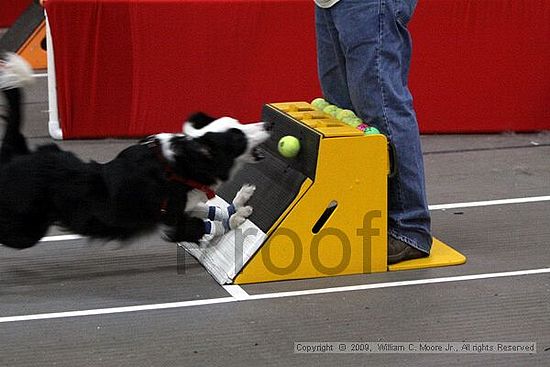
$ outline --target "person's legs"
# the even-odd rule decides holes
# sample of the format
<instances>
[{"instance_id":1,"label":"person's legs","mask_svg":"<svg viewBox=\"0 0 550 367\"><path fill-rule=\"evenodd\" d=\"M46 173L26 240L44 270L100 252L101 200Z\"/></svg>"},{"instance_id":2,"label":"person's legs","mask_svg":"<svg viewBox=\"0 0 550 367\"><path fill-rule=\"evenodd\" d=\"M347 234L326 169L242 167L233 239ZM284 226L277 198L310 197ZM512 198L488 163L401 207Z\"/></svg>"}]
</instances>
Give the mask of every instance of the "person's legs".
<instances>
[{"instance_id":1,"label":"person's legs","mask_svg":"<svg viewBox=\"0 0 550 367\"><path fill-rule=\"evenodd\" d=\"M423 163L418 127L411 96L407 83L411 49L411 40L406 26L414 8L416 0L342 0L326 12L336 36L332 35L333 42L339 46L334 49L342 51L345 62L338 65L345 65L345 74L352 108L361 118L384 133L395 146L397 154L397 173L389 182L389 218L388 231L391 236L425 253L429 253L432 241L430 230L430 218L426 200ZM334 95L342 93L340 83L336 78L329 78L321 72L320 76L323 92L329 101L336 104L343 103L342 107L349 108L344 93L344 98ZM326 65L320 72L324 70L326 74L333 69ZM325 53L320 53L319 58L327 57Z\"/></svg>"},{"instance_id":2,"label":"person's legs","mask_svg":"<svg viewBox=\"0 0 550 367\"><path fill-rule=\"evenodd\" d=\"M316 6L315 14L316 30L317 54L318 74L324 98L332 104L336 105L342 108L351 109L353 108L348 90L346 64L344 53L340 46L338 32L332 19L331 9L324 9Z\"/></svg>"}]
</instances>

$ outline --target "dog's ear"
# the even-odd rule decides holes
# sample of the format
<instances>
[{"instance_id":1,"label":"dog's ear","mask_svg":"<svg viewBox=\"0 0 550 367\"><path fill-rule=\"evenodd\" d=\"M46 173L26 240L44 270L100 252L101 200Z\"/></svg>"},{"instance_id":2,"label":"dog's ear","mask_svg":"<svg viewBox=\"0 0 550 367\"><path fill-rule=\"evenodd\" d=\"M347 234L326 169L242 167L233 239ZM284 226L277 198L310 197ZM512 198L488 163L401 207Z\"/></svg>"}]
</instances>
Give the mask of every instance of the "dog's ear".
<instances>
[{"instance_id":1,"label":"dog's ear","mask_svg":"<svg viewBox=\"0 0 550 367\"><path fill-rule=\"evenodd\" d=\"M246 151L248 143L245 135L240 129L233 128L224 132L218 133L207 133L203 136L195 140L210 149L211 150L218 150L222 156L232 159L242 154Z\"/></svg>"},{"instance_id":2,"label":"dog's ear","mask_svg":"<svg viewBox=\"0 0 550 367\"><path fill-rule=\"evenodd\" d=\"M141 144L149 142L155 139L155 135L150 135L146 137L139 140L138 143L139 144Z\"/></svg>"},{"instance_id":3,"label":"dog's ear","mask_svg":"<svg viewBox=\"0 0 550 367\"><path fill-rule=\"evenodd\" d=\"M198 112L189 116L186 121L183 125L182 130L185 134L192 135L194 130L199 130L203 128L217 119L202 112Z\"/></svg>"},{"instance_id":4,"label":"dog's ear","mask_svg":"<svg viewBox=\"0 0 550 367\"><path fill-rule=\"evenodd\" d=\"M177 136L171 139L171 149L173 150L175 159L180 162L185 162L193 164L198 164L198 162L202 162L205 164L214 158L213 147L205 143L199 139L193 139L186 136Z\"/></svg>"}]
</instances>

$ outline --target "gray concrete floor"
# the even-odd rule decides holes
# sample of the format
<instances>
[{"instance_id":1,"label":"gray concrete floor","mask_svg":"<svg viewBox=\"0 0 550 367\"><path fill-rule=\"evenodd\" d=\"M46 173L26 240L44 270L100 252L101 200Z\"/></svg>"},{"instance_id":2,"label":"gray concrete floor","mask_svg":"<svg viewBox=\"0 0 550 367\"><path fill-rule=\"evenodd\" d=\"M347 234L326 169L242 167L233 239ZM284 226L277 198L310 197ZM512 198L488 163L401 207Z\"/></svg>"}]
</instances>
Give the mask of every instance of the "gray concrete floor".
<instances>
[{"instance_id":1,"label":"gray concrete floor","mask_svg":"<svg viewBox=\"0 0 550 367\"><path fill-rule=\"evenodd\" d=\"M89 243L85 240L47 242L28 250L18 251L0 247L0 366L382 366L547 366L550 356L550 277L548 273L411 285L282 297L286 292L459 276L550 268L550 202L539 201L432 211L434 234L466 255L469 262L460 266L410 271L248 285L242 287L251 298L238 302L189 256L178 258L176 247L154 236L126 245ZM550 195L550 133L465 135L423 135L429 203L440 204L544 196ZM299 341L361 341L376 342L461 341L478 342L513 341L537 343L537 354L293 354L293 344ZM25 130L32 144L48 143L46 81L40 77L28 93L26 108L28 121ZM120 150L135 140L64 141L59 144L87 159L105 161L113 158ZM15 316L171 303L184 302L180 307L162 309L77 316L66 314L50 319L9 320ZM206 301L193 306L185 301ZM265 293L279 297L261 299ZM218 299L224 303L209 304Z\"/></svg>"}]
</instances>

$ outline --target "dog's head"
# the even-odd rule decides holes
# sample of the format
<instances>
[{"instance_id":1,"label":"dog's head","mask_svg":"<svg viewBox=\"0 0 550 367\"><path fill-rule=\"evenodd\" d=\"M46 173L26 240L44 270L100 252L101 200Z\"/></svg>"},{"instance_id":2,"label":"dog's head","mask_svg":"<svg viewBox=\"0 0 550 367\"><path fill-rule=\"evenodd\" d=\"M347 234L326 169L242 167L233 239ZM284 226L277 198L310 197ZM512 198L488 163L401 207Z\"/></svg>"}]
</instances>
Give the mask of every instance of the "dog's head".
<instances>
[{"instance_id":1,"label":"dog's head","mask_svg":"<svg viewBox=\"0 0 550 367\"><path fill-rule=\"evenodd\" d=\"M263 159L263 155L259 145L268 139L269 135L262 122L247 124L242 124L233 118L225 117L216 119L202 113L199 113L191 116L184 125L183 135L172 137L171 148L173 154L172 159L177 163L186 166L186 171L193 170L200 178L210 175L215 178L216 184L228 180L244 163L256 163Z\"/></svg>"},{"instance_id":2,"label":"dog's head","mask_svg":"<svg viewBox=\"0 0 550 367\"><path fill-rule=\"evenodd\" d=\"M239 162L250 163L254 163L263 159L263 155L258 146L269 138L269 133L265 130L263 122L244 124L230 117L214 118L202 113L197 113L190 117L183 127L184 134L193 138L211 145L213 144L220 150L225 150L229 153L238 154L234 158Z\"/></svg>"}]
</instances>

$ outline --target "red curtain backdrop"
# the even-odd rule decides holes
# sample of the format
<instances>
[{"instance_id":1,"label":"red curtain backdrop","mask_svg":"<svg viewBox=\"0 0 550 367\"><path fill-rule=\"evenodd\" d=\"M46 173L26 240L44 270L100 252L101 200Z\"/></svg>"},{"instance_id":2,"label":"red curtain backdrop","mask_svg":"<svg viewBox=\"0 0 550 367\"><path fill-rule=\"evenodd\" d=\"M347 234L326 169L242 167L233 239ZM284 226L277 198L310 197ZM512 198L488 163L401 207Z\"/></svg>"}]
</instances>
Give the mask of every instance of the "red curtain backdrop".
<instances>
[{"instance_id":1,"label":"red curtain backdrop","mask_svg":"<svg viewBox=\"0 0 550 367\"><path fill-rule=\"evenodd\" d=\"M117 136L134 137L165 131L179 131L186 115L199 110L215 115L231 115L245 122L259 120L262 104L272 102L310 100L321 95L317 77L313 0L50 0L46 4L54 45L60 119L64 138L103 137ZM522 131L550 129L550 0L421 0L410 26L414 45L410 80L422 133Z\"/></svg>"},{"instance_id":2,"label":"red curtain backdrop","mask_svg":"<svg viewBox=\"0 0 550 367\"><path fill-rule=\"evenodd\" d=\"M259 121L262 104L276 101L299 100L320 94L315 65L314 29L312 25L313 2L300 0L222 1L213 0L155 1L80 1L49 0L46 6L52 30L57 76L60 119L64 137L137 136L164 131L179 131L186 115L201 110L216 116L232 115L244 122Z\"/></svg>"},{"instance_id":3,"label":"red curtain backdrop","mask_svg":"<svg viewBox=\"0 0 550 367\"><path fill-rule=\"evenodd\" d=\"M32 0L0 0L0 28L9 28L15 21L32 2Z\"/></svg>"},{"instance_id":4,"label":"red curtain backdrop","mask_svg":"<svg viewBox=\"0 0 550 367\"><path fill-rule=\"evenodd\" d=\"M421 130L426 133L453 132L537 131L550 129L550 1L544 0L420 0L410 27L413 37L413 53L410 83L413 93Z\"/></svg>"}]
</instances>

